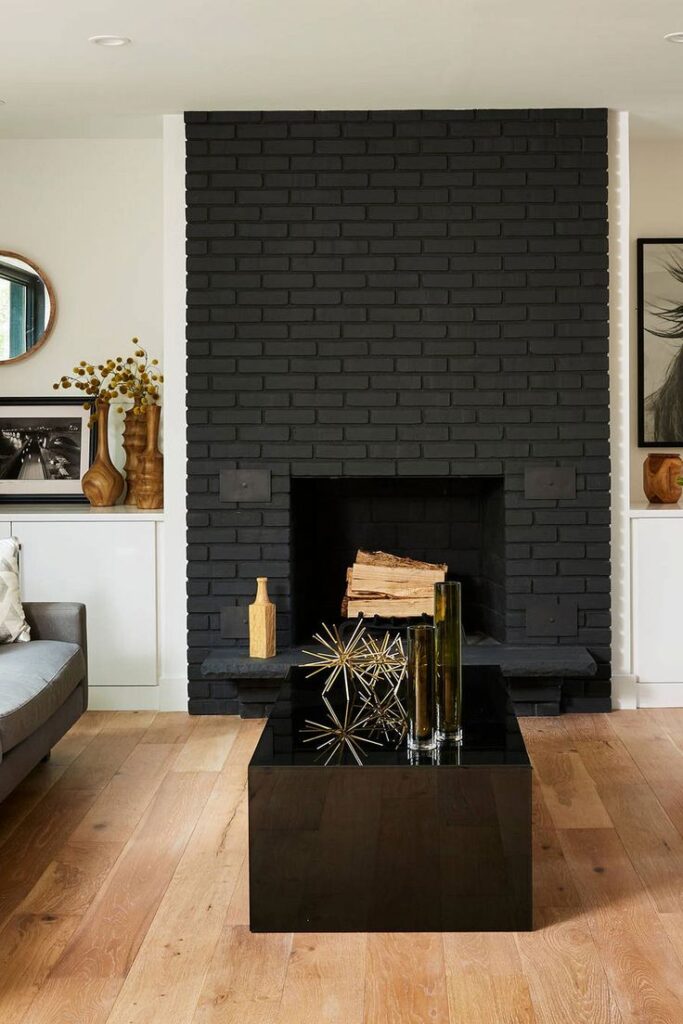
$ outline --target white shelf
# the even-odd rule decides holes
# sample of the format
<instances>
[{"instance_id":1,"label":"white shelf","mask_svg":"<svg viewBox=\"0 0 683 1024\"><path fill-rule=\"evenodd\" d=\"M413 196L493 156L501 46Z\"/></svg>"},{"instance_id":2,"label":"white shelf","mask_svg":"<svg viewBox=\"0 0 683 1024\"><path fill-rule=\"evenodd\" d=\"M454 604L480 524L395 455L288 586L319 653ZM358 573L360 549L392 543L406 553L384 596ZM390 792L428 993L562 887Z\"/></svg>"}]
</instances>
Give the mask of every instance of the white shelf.
<instances>
[{"instance_id":1,"label":"white shelf","mask_svg":"<svg viewBox=\"0 0 683 1024\"><path fill-rule=\"evenodd\" d=\"M61 521L76 522L80 521L117 522L149 522L162 521L164 517L163 509L150 511L142 510L132 506L94 507L84 504L30 504L18 505L2 504L0 508L0 522L31 521L57 522Z\"/></svg>"},{"instance_id":2,"label":"white shelf","mask_svg":"<svg viewBox=\"0 0 683 1024\"><path fill-rule=\"evenodd\" d=\"M644 501L642 502L633 502L630 507L630 518L683 518L683 505L677 504L651 504Z\"/></svg>"}]
</instances>

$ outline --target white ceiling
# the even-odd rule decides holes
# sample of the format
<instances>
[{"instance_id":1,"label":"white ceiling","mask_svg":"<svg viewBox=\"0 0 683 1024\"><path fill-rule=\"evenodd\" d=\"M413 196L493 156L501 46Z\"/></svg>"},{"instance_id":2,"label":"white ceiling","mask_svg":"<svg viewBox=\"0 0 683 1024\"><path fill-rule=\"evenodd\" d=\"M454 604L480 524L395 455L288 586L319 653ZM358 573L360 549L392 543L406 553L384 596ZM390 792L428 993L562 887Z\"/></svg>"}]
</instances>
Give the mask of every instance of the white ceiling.
<instances>
[{"instance_id":1,"label":"white ceiling","mask_svg":"<svg viewBox=\"0 0 683 1024\"><path fill-rule=\"evenodd\" d=\"M159 115L191 109L318 109L599 106L630 110L636 135L683 137L683 46L663 42L664 33L683 30L682 0L0 0L0 99L0 137L158 134ZM106 49L87 43L89 35L122 33L134 41L126 48Z\"/></svg>"}]
</instances>

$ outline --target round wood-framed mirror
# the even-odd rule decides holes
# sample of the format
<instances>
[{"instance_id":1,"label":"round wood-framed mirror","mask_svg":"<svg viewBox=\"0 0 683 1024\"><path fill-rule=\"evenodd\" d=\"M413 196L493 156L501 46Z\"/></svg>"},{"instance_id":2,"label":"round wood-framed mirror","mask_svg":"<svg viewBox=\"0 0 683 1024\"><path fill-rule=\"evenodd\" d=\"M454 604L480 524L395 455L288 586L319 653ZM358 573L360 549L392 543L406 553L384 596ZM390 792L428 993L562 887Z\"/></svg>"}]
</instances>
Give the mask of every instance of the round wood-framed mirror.
<instances>
[{"instance_id":1,"label":"round wood-framed mirror","mask_svg":"<svg viewBox=\"0 0 683 1024\"><path fill-rule=\"evenodd\" d=\"M24 255L13 251L0 249L0 365L17 362L29 357L41 348L48 339L53 329L56 317L56 303L54 290L47 276L38 265Z\"/></svg>"}]
</instances>

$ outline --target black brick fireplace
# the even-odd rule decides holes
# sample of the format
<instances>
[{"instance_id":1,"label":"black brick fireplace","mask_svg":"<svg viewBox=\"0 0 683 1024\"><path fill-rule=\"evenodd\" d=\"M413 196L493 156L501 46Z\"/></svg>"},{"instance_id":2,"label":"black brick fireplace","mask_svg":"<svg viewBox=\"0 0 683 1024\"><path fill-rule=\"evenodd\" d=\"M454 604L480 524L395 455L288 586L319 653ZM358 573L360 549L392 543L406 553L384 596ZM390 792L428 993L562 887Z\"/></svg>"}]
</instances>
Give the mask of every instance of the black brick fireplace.
<instances>
[{"instance_id":1,"label":"black brick fireplace","mask_svg":"<svg viewBox=\"0 0 683 1024\"><path fill-rule=\"evenodd\" d=\"M610 519L608 398L607 111L585 110L187 113L188 425L188 549L190 710L203 713L237 711L234 684L204 678L199 667L209 652L246 642L245 612L257 575L267 575L278 609L279 643L286 646L310 627L314 613L301 541L335 500L343 535L321 590L324 608L332 608L332 577L359 537L418 557L461 552L448 525L467 504L478 512L465 523L477 552L465 568L476 627L507 643L556 647L583 645L598 662L598 676L563 683L562 707L598 711L609 705L610 643L609 568ZM394 503L396 518L381 522L381 508ZM422 508L411 534L400 528ZM349 508L359 510L351 530Z\"/></svg>"}]
</instances>

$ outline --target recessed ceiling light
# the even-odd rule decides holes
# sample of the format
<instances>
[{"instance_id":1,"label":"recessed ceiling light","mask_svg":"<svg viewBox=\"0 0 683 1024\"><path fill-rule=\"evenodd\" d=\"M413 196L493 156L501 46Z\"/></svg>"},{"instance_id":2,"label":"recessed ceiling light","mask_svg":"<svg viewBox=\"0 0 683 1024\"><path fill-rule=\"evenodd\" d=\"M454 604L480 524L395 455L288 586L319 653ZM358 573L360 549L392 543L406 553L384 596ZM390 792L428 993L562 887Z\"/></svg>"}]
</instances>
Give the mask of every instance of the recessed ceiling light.
<instances>
[{"instance_id":1,"label":"recessed ceiling light","mask_svg":"<svg viewBox=\"0 0 683 1024\"><path fill-rule=\"evenodd\" d=\"M106 47L119 47L127 45L131 43L131 39L127 37L115 35L97 35L89 37L88 41L96 45Z\"/></svg>"},{"instance_id":2,"label":"recessed ceiling light","mask_svg":"<svg viewBox=\"0 0 683 1024\"><path fill-rule=\"evenodd\" d=\"M673 43L683 44L683 32L673 32L665 35L664 38L667 41Z\"/></svg>"}]
</instances>

